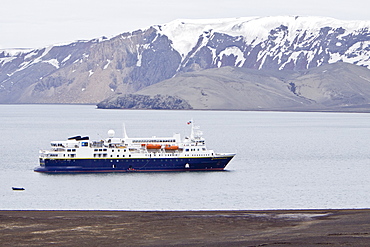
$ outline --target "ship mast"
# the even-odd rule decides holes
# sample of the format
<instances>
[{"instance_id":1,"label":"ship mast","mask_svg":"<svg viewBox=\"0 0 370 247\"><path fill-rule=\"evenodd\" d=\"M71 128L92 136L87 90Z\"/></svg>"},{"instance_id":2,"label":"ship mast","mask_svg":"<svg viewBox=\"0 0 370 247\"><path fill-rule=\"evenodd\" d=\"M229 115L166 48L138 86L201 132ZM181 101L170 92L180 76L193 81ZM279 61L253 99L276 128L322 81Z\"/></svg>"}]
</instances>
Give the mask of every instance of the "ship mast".
<instances>
[{"instance_id":1,"label":"ship mast","mask_svg":"<svg viewBox=\"0 0 370 247\"><path fill-rule=\"evenodd\" d=\"M194 125L194 121L192 120L187 123L191 125L191 132L190 139L193 140L197 139L201 139L202 134L203 134L201 130L200 131L200 126L198 126Z\"/></svg>"},{"instance_id":2,"label":"ship mast","mask_svg":"<svg viewBox=\"0 0 370 247\"><path fill-rule=\"evenodd\" d=\"M191 120L187 123L191 125L191 130L190 139L193 140L194 138L194 126L193 122L194 122L192 118Z\"/></svg>"},{"instance_id":3,"label":"ship mast","mask_svg":"<svg viewBox=\"0 0 370 247\"><path fill-rule=\"evenodd\" d=\"M123 134L125 139L127 139L128 138L125 126L125 123L123 123Z\"/></svg>"}]
</instances>

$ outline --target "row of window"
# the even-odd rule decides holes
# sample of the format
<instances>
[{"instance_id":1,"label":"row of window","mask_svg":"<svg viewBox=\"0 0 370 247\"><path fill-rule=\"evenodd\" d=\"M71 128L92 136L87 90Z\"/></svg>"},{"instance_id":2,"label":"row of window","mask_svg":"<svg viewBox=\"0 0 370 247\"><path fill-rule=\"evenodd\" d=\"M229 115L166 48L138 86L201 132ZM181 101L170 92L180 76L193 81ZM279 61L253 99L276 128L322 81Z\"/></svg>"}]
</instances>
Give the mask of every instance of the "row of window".
<instances>
[{"instance_id":1,"label":"row of window","mask_svg":"<svg viewBox=\"0 0 370 247\"><path fill-rule=\"evenodd\" d=\"M143 159L128 159L124 161L128 162L147 162L147 160ZM164 159L159 161L164 162L170 162L177 161L175 162L184 161L184 159L181 159L169 160ZM122 162L125 160L116 160L116 162L122 161ZM114 160L110 160L110 162L114 162ZM95 160L93 161L97 161L99 160ZM158 161L160 160L156 160L154 161ZM190 162L190 159L189 160Z\"/></svg>"},{"instance_id":2,"label":"row of window","mask_svg":"<svg viewBox=\"0 0 370 247\"><path fill-rule=\"evenodd\" d=\"M103 149L94 149L95 152L107 152L107 149L105 148ZM122 149L124 152L128 151L126 149ZM120 153L121 149L117 149L118 153L119 151ZM116 150L112 149L112 153L113 152Z\"/></svg>"},{"instance_id":3,"label":"row of window","mask_svg":"<svg viewBox=\"0 0 370 247\"><path fill-rule=\"evenodd\" d=\"M157 156L161 157L159 156L168 157L175 156L179 156L179 154L177 153L149 153L145 154L145 156L150 156L148 157Z\"/></svg>"},{"instance_id":4,"label":"row of window","mask_svg":"<svg viewBox=\"0 0 370 247\"><path fill-rule=\"evenodd\" d=\"M136 143L160 143L167 142L165 143L170 142L176 142L175 139L171 139L163 140L165 139L161 140L160 139L156 140L134 140L131 142Z\"/></svg>"},{"instance_id":5,"label":"row of window","mask_svg":"<svg viewBox=\"0 0 370 247\"><path fill-rule=\"evenodd\" d=\"M199 147L198 149L193 148L195 149L185 149L186 152L191 151L200 151ZM200 150L205 151L206 151L206 148L203 148Z\"/></svg>"},{"instance_id":6,"label":"row of window","mask_svg":"<svg viewBox=\"0 0 370 247\"><path fill-rule=\"evenodd\" d=\"M61 143L51 143L51 146L54 147L66 147Z\"/></svg>"},{"instance_id":7,"label":"row of window","mask_svg":"<svg viewBox=\"0 0 370 247\"><path fill-rule=\"evenodd\" d=\"M56 154L50 153L52 154L48 154L49 157L57 157L60 155ZM76 157L76 154L71 153L73 154L68 154L67 156L70 157ZM63 158L64 157L67 155L65 154L63 154Z\"/></svg>"},{"instance_id":8,"label":"row of window","mask_svg":"<svg viewBox=\"0 0 370 247\"><path fill-rule=\"evenodd\" d=\"M198 157L209 157L209 154L190 154L192 155L188 154L185 154L185 156L189 157L190 156L195 157L193 156Z\"/></svg>"},{"instance_id":9,"label":"row of window","mask_svg":"<svg viewBox=\"0 0 370 247\"><path fill-rule=\"evenodd\" d=\"M157 156L158 157L168 157L179 156L179 154L175 153L154 153L153 155L151 154L146 154L147 157ZM210 155L208 154L185 154L185 156L207 157ZM94 157L108 157L108 154L106 153L94 153ZM58 157L58 154L54 154L53 153L49 154L49 157ZM120 158L125 158L125 155L118 155L115 157ZM76 154L68 154L68 157L76 157ZM113 157L113 155L110 155L110 157ZM131 157L131 155L128 155L128 157ZM65 157L65 154L62 155Z\"/></svg>"},{"instance_id":10,"label":"row of window","mask_svg":"<svg viewBox=\"0 0 370 247\"><path fill-rule=\"evenodd\" d=\"M179 154L159 154L155 155L152 155L155 157L168 157L179 156ZM190 156L195 157L209 157L209 154L195 154L189 155L191 154L185 154L185 156L190 157ZM94 154L94 157L107 157L109 156L105 153L103 154ZM120 158L125 158L125 155L118 155L115 157ZM150 154L146 154L147 157L151 157L153 156ZM110 157L113 157L113 155L110 155ZM131 155L128 155L128 157L131 157Z\"/></svg>"}]
</instances>

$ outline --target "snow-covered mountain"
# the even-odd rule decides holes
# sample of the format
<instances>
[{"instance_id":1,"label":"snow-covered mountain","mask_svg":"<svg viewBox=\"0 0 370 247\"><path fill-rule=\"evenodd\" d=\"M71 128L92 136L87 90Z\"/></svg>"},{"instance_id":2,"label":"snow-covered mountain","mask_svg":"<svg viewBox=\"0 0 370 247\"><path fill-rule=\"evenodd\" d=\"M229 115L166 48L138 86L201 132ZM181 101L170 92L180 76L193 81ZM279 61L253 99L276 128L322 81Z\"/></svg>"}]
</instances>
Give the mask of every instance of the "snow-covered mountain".
<instances>
[{"instance_id":1,"label":"snow-covered mountain","mask_svg":"<svg viewBox=\"0 0 370 247\"><path fill-rule=\"evenodd\" d=\"M315 17L282 16L280 17L259 17L205 20L178 20L162 25L153 26L146 29L124 33L109 39L104 37L88 41L79 41L69 44L56 45L39 49L21 50L0 50L0 103L96 103L116 93L134 93L149 86L184 73L229 66L260 70L291 71L305 70L340 61L370 68L370 21L342 21L329 18Z\"/></svg>"},{"instance_id":2,"label":"snow-covered mountain","mask_svg":"<svg viewBox=\"0 0 370 247\"><path fill-rule=\"evenodd\" d=\"M281 16L282 17L244 18L213 20L177 20L162 26L158 26L159 33L168 37L173 43L173 47L182 55L184 68L189 63L193 63L193 58L199 56L200 51L210 54L212 58L212 67L221 67L227 65L261 69L265 68L290 69L306 69L319 66L324 63L334 63L340 61L370 67L370 54L369 50L370 44L370 21L341 21L330 18Z\"/></svg>"}]
</instances>

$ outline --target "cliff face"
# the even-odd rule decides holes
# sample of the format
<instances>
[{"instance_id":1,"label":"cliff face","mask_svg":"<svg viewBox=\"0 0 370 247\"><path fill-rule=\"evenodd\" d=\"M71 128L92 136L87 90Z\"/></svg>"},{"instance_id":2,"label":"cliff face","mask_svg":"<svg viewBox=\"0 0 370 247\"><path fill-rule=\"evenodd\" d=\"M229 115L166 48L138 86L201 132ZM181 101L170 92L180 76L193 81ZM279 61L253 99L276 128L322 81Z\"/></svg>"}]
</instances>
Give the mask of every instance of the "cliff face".
<instances>
[{"instance_id":1,"label":"cliff face","mask_svg":"<svg viewBox=\"0 0 370 247\"><path fill-rule=\"evenodd\" d=\"M37 49L23 50L0 50L0 103L97 103L118 93L133 94L165 80L175 81L188 79L204 70L228 67L264 71L280 71L292 74L341 61L370 68L370 21L341 21L327 18L309 17L267 17L265 18L246 18L211 20L177 20L161 26L154 26L147 29L119 35L111 39L103 38ZM292 94L298 97L315 93L308 91L309 85L304 86L292 81L288 86L296 91ZM204 72L196 83L200 89L203 83L213 81L212 73ZM258 88L262 99L265 93L269 94L270 90L279 90L273 86L260 84ZM225 85L208 85L221 98L225 97L222 90ZM189 99L184 99L194 108L205 104L203 95L202 101L190 103ZM241 103L237 99L238 105L229 102L231 108L245 107L247 103ZM218 99L211 104L208 98L208 108L219 107ZM342 77L337 77L339 85L345 83ZM194 94L202 94L202 89L196 90L194 85ZM156 94L175 96L166 92L156 92ZM306 82L312 83L317 80L307 78ZM250 106L254 107L255 102L250 101ZM257 105L265 105L261 100Z\"/></svg>"}]
</instances>

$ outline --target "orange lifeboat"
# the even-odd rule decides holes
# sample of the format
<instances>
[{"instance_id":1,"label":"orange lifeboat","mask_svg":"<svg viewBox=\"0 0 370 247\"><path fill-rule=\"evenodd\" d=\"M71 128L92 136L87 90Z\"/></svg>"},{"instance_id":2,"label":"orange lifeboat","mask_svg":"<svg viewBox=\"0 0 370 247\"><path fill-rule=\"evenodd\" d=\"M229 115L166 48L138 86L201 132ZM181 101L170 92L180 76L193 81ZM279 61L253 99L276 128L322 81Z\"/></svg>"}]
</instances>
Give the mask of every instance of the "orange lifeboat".
<instances>
[{"instance_id":1,"label":"orange lifeboat","mask_svg":"<svg viewBox=\"0 0 370 247\"><path fill-rule=\"evenodd\" d=\"M161 147L161 145L159 144L147 144L146 147L148 149L160 149Z\"/></svg>"},{"instance_id":2,"label":"orange lifeboat","mask_svg":"<svg viewBox=\"0 0 370 247\"><path fill-rule=\"evenodd\" d=\"M177 150L178 148L178 146L172 145L174 146L166 145L165 148L165 150Z\"/></svg>"}]
</instances>

